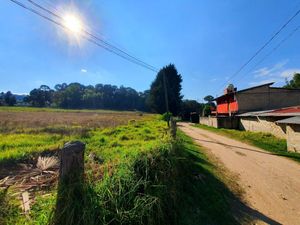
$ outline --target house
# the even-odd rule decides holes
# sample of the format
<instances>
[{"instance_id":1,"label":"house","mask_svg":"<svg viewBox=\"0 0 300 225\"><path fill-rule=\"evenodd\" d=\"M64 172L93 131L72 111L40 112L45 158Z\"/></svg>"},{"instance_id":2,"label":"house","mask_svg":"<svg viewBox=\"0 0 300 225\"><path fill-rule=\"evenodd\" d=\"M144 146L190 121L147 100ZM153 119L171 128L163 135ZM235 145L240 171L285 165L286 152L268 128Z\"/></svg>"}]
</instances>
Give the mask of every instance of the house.
<instances>
[{"instance_id":1,"label":"house","mask_svg":"<svg viewBox=\"0 0 300 225\"><path fill-rule=\"evenodd\" d=\"M295 107L280 108L280 109L260 111L249 112L236 115L239 119L239 129L242 130L270 133L277 137L285 139L287 136L286 124L277 122L293 117L298 116L300 117L300 106L293 106Z\"/></svg>"},{"instance_id":2,"label":"house","mask_svg":"<svg viewBox=\"0 0 300 225\"><path fill-rule=\"evenodd\" d=\"M222 96L215 98L217 105L216 116L233 116L237 114L246 112L268 110L298 105L300 105L300 89L293 89L274 87L270 87L275 83L273 82L253 87L237 91L237 89L232 86L230 86L227 88Z\"/></svg>"},{"instance_id":3,"label":"house","mask_svg":"<svg viewBox=\"0 0 300 225\"><path fill-rule=\"evenodd\" d=\"M239 91L231 85L226 89L223 95L215 99L217 106L215 114L209 117L200 117L200 123L218 128L223 128L245 130L249 131L270 133L277 137L282 138L287 140L288 150L293 151L300 152L300 89L294 89L271 87L274 83L273 82L245 89Z\"/></svg>"}]
</instances>

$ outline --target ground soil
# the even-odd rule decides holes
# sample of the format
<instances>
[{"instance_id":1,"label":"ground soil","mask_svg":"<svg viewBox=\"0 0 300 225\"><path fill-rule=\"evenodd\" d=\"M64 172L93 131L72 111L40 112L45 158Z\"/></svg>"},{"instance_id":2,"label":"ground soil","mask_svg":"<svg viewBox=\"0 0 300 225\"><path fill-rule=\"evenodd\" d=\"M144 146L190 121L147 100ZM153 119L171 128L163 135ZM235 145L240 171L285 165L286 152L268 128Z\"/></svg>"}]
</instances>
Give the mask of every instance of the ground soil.
<instances>
[{"instance_id":1,"label":"ground soil","mask_svg":"<svg viewBox=\"0 0 300 225\"><path fill-rule=\"evenodd\" d=\"M196 143L204 147L218 159L231 172L238 175L237 181L244 191L244 200L251 211L253 215L250 215L256 220L254 224L273 224L296 225L300 224L300 164L286 158L274 155L261 149L252 146L214 133L209 131L197 128L187 123L179 123L179 128L188 135L193 138Z\"/></svg>"}]
</instances>

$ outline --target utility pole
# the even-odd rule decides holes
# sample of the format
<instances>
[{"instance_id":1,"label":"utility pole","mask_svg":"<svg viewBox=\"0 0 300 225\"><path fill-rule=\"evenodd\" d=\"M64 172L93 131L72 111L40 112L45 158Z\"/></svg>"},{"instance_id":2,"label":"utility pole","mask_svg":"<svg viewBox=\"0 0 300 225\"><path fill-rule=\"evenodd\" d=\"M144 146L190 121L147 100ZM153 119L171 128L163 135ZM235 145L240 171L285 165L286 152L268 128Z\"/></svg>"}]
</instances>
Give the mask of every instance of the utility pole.
<instances>
[{"instance_id":1,"label":"utility pole","mask_svg":"<svg viewBox=\"0 0 300 225\"><path fill-rule=\"evenodd\" d=\"M166 71L162 70L163 74L163 84L164 88L165 102L166 111L168 114L169 110L168 99L167 87L166 82L166 77L165 72Z\"/></svg>"},{"instance_id":2,"label":"utility pole","mask_svg":"<svg viewBox=\"0 0 300 225\"><path fill-rule=\"evenodd\" d=\"M169 110L168 97L167 86L166 79L166 75L164 70L162 70L163 74L163 82L164 90L165 102L166 112L169 117ZM168 127L170 127L170 123L171 117L167 120Z\"/></svg>"}]
</instances>

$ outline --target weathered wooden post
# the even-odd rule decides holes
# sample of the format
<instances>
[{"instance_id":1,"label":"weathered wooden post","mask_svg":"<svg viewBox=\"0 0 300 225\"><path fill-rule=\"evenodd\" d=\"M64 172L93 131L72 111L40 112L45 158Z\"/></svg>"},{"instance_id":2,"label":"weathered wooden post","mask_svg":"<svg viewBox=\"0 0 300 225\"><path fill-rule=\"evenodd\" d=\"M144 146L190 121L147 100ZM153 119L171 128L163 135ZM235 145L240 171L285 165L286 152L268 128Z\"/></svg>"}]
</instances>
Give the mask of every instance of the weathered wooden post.
<instances>
[{"instance_id":1,"label":"weathered wooden post","mask_svg":"<svg viewBox=\"0 0 300 225\"><path fill-rule=\"evenodd\" d=\"M82 217L83 211L83 207L85 195L84 190L84 156L85 144L79 141L73 141L65 144L63 148L60 151L60 164L59 177L57 197L56 203L56 207L54 215L49 223L50 225L54 225L71 224L71 221L77 221L77 224L83 224Z\"/></svg>"},{"instance_id":2,"label":"weathered wooden post","mask_svg":"<svg viewBox=\"0 0 300 225\"><path fill-rule=\"evenodd\" d=\"M176 124L176 120L172 119L174 118L172 116L170 120L171 124L171 132L172 138L174 138L175 140L176 136L176 132L177 128Z\"/></svg>"},{"instance_id":3,"label":"weathered wooden post","mask_svg":"<svg viewBox=\"0 0 300 225\"><path fill-rule=\"evenodd\" d=\"M68 181L73 182L80 181L77 179L82 179L82 177L84 173L84 156L85 144L79 141L73 141L65 144L60 153L60 163L59 180L60 182L68 180Z\"/></svg>"}]
</instances>

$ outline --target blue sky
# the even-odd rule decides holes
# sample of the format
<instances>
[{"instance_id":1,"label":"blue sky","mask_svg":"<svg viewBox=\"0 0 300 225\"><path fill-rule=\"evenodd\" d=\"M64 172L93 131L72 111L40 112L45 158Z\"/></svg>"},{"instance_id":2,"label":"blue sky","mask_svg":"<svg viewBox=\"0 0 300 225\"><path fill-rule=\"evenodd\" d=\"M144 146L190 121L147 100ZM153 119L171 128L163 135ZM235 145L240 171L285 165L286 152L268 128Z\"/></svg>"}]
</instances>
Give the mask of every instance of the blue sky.
<instances>
[{"instance_id":1,"label":"blue sky","mask_svg":"<svg viewBox=\"0 0 300 225\"><path fill-rule=\"evenodd\" d=\"M35 0L42 4L49 1L62 12L76 8L78 12L88 27L104 39L142 59L152 65L159 68L173 62L183 77L183 95L187 98L202 101L203 97L208 94L215 96L221 93L228 78L294 14L300 7L300 1L284 0L200 0L172 0L148 1L126 0L96 0L67 1ZM67 36L63 30L35 15L19 7L8 0L1 0L0 8L0 91L10 90L15 93L27 93L32 89L45 83L51 87L58 83L79 82L85 84L107 83L132 87L140 91L148 89L156 74L134 64L128 62L84 40L77 41ZM257 67L252 67L294 29L300 25L300 14L283 31L256 59L237 76L228 82L232 83L240 89L270 81L276 81L275 86L282 86L286 77L290 77L295 72L300 71L300 30L291 37L276 51ZM26 0L18 0L26 3Z\"/></svg>"}]
</instances>

